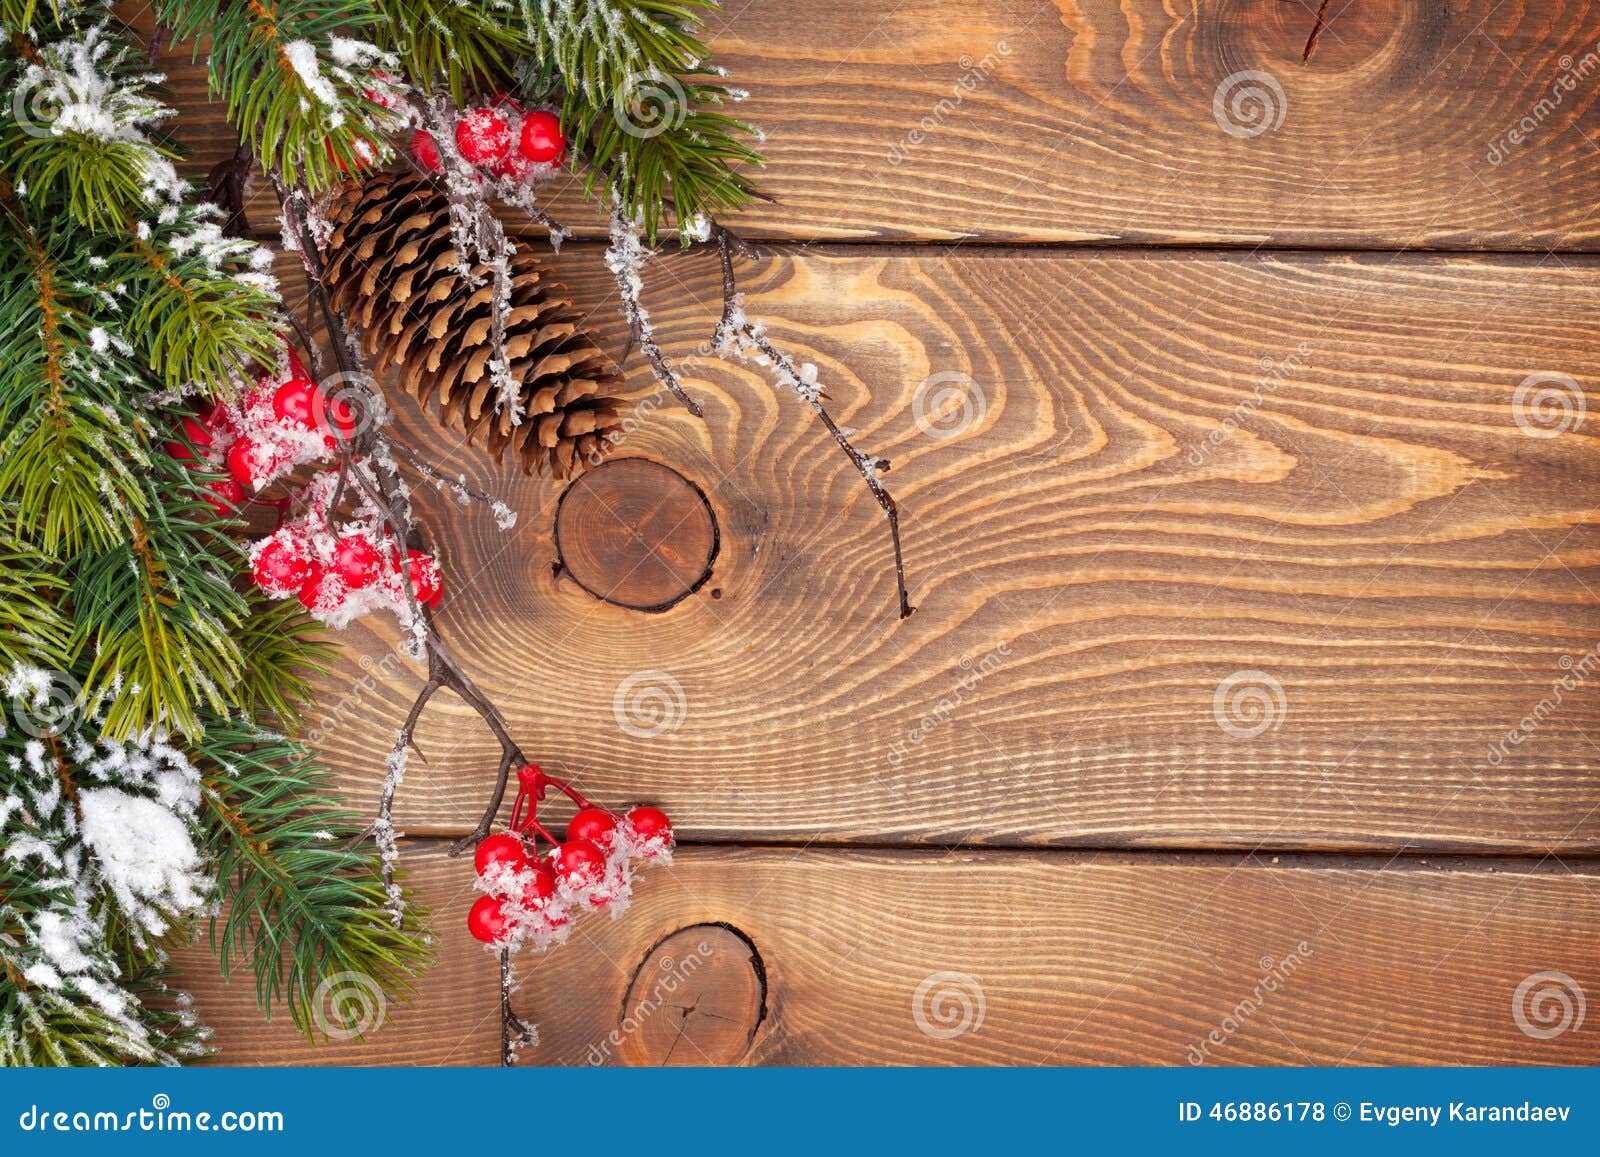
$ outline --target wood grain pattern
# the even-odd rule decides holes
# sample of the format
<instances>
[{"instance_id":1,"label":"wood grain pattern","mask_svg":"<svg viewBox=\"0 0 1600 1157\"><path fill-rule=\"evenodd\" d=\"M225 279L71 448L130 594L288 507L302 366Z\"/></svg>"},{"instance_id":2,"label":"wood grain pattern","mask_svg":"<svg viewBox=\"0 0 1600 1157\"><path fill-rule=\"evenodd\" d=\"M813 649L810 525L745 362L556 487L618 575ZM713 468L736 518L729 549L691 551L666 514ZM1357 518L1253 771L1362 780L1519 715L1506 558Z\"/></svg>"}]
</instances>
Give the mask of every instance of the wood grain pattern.
<instances>
[{"instance_id":1,"label":"wood grain pattern","mask_svg":"<svg viewBox=\"0 0 1600 1157\"><path fill-rule=\"evenodd\" d=\"M779 199L736 222L751 235L788 238L988 239L1463 248L1594 249L1600 240L1593 187L1600 90L1600 6L1585 0L1371 0L1330 6L1311 58L1303 61L1318 5L1252 0L1186 6L1155 0L998 0L978 6L951 0L866 5L847 0L751 0L714 17L713 52L752 96L741 110L767 133L764 188ZM164 57L182 116L182 139L201 171L232 150L233 138L186 51ZM595 213L566 181L548 194L556 215L593 236L600 231ZM276 216L262 189L255 220L266 226Z\"/></svg>"},{"instance_id":2,"label":"wood grain pattern","mask_svg":"<svg viewBox=\"0 0 1600 1157\"><path fill-rule=\"evenodd\" d=\"M214 1029L215 1063L226 1065L494 1065L499 1055L498 964L464 933L465 912L474 898L471 863L448 858L443 844L408 840L405 850L406 883L416 901L429 907L441 936L432 965L419 980L414 997L403 1005L373 1000L376 991L356 977L329 980L323 1007L340 998L368 1002L374 1031L361 1037L330 1039L309 1045L284 1013L267 1022L255 1003L254 974L249 968L236 971L228 984L221 981L213 955L202 941L177 955L179 982L191 995L202 1021ZM333 1014L327 1022L336 1025L342 1022Z\"/></svg>"},{"instance_id":3,"label":"wood grain pattern","mask_svg":"<svg viewBox=\"0 0 1600 1157\"><path fill-rule=\"evenodd\" d=\"M1512 1017L1512 996L1525 977L1551 969L1566 972L1592 992L1600 978L1600 891L1590 869L1474 861L1389 863L1215 856L1131 857L1112 854L682 850L672 868L645 872L624 919L589 919L566 945L524 963L518 1009L541 1025L535 1063L960 1064L1185 1064L1213 1030L1225 1038L1200 1057L1211 1064L1592 1064L1600 1061L1600 1037L1586 1029L1539 1041L1521 1031ZM401 1010L368 1048L309 1049L252 1024L248 989L196 985L198 1007L222 1024L219 1038L231 1063L371 1062L493 1064L495 1050L476 1022L495 1007L479 983L492 958L454 929L466 902L460 895L439 913L441 959L416 1009ZM434 898L464 889L471 866L408 850ZM982 1025L959 1034L964 990L975 1022L981 989ZM913 1003L924 984L923 1019L937 1036L919 1029Z\"/></svg>"},{"instance_id":4,"label":"wood grain pattern","mask_svg":"<svg viewBox=\"0 0 1600 1157\"><path fill-rule=\"evenodd\" d=\"M432 509L449 580L442 622L536 755L601 799L661 802L694 840L798 839L1189 847L1559 849L1600 848L1596 790L1596 459L1592 420L1551 438L1519 427L1513 398L1530 372L1559 371L1580 386L1600 381L1600 266L1589 260L1015 252L939 256L814 250L771 257L744 271L752 303L779 339L819 366L837 414L866 449L894 460L890 480L903 508L916 616L896 622L884 523L854 474L799 405L747 370L695 353L717 313L712 262L692 255L665 263L650 286L663 339L708 410L703 424L656 394L642 365L632 364L629 434L617 452L668 463L705 489L721 527L722 549L707 585L666 614L645 616L608 605L552 573L556 484L507 477L399 404L403 431L436 458L503 491L522 519L502 535L487 515ZM332 714L315 736L360 802L371 805L380 759L417 678L376 621L357 632L325 695ZM470 831L497 762L487 736L454 703L431 707L419 736L430 763L409 777L397 815L414 835ZM557 267L615 350L623 344L595 249L574 247ZM968 403L969 423L920 384L938 376ZM1251 688L1274 712L1252 738Z\"/></svg>"}]
</instances>

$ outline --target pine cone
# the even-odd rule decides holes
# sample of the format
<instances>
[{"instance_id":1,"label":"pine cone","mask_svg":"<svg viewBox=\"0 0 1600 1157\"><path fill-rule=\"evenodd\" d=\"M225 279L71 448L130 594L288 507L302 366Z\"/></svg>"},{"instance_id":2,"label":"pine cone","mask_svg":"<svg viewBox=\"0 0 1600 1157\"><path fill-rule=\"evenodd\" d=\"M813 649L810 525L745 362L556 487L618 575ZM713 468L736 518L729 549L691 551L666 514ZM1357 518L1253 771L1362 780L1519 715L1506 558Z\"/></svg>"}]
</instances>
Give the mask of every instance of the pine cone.
<instances>
[{"instance_id":1,"label":"pine cone","mask_svg":"<svg viewBox=\"0 0 1600 1157\"><path fill-rule=\"evenodd\" d=\"M379 375L394 366L401 387L426 406L437 395L441 424L460 431L502 460L510 452L520 458L524 471L565 478L600 460L607 447L606 434L620 425L616 396L623 387L559 285L541 275L540 262L527 245L519 245L512 261L511 311L505 329L512 376L521 383L521 424L496 409L497 392L490 373L493 282L483 264L473 268L483 282L476 290L457 271L446 196L423 177L408 173L380 173L345 187L329 207L330 236L325 281L335 305L359 326L366 351Z\"/></svg>"}]
</instances>

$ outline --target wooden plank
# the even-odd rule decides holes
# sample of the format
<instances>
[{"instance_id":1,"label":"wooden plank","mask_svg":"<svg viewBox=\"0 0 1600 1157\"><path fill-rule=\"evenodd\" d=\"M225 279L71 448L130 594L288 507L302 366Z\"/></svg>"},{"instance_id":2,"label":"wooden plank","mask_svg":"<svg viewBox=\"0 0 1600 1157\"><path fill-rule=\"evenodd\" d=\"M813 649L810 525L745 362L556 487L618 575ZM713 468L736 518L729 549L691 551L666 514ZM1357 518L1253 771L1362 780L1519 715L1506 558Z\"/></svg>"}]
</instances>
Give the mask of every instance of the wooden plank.
<instances>
[{"instance_id":1,"label":"wooden plank","mask_svg":"<svg viewBox=\"0 0 1600 1157\"><path fill-rule=\"evenodd\" d=\"M203 942L178 953L176 986L188 991L203 1022L215 1029L216 1063L228 1065L494 1065L499 1055L498 965L464 933L464 912L473 900L471 863L448 859L440 843L408 841L405 850L406 881L418 901L437 913L434 926L442 932L434 960L407 1004L388 1003L372 983L359 975L328 979L322 1007L336 1035L312 1045L294 1028L285 1011L267 1022L256 1005L253 970L239 970L227 984L221 981L213 955ZM372 1029L361 1037L352 1036L337 1010L349 1007L356 1023Z\"/></svg>"},{"instance_id":2,"label":"wooden plank","mask_svg":"<svg viewBox=\"0 0 1600 1157\"><path fill-rule=\"evenodd\" d=\"M819 366L836 414L867 450L893 459L917 614L896 622L886 526L855 474L794 397L777 395L754 371L696 353L718 311L714 263L693 255L669 261L652 276L653 316L708 412L702 424L659 395L636 357L623 455L657 459L706 492L721 536L711 579L668 612L651 615L606 604L552 569L558 484L509 477L396 399L400 431L447 467L490 482L522 515L510 534L433 496L428 521L450 574L442 624L531 751L605 801L660 801L695 839L1306 848L1597 849L1597 780L1595 443L1592 418L1551 438L1516 393L1534 371L1558 394L1600 381L1600 267L1591 261L1011 251L947 256L811 251L771 256L744 271L751 302L780 342ZM313 733L361 803L372 805L384 751L419 679L375 619L350 632ZM458 703L439 701L418 734L431 763L412 767L397 815L414 835L470 831L497 766L490 737ZM554 265L614 350L623 340L596 249L575 246ZM948 386L974 420L943 419L938 392Z\"/></svg>"},{"instance_id":3,"label":"wooden plank","mask_svg":"<svg viewBox=\"0 0 1600 1157\"><path fill-rule=\"evenodd\" d=\"M544 1042L528 1056L538 1064L1017 1064L1175 1064L1232 1064L1593 1064L1600 1060L1600 1038L1583 1030L1538 1040L1517 1027L1512 997L1528 977L1559 970L1593 993L1600 976L1600 893L1591 866L1322 859L1037 853L959 853L690 848L670 867L641 875L632 907L618 921L590 917L566 945L524 960L518 1010L539 1023ZM461 931L463 893L438 912L440 964L421 1001L369 1044L315 1052L254 1028L246 990L200 990L199 1007L222 1022L227 1059L240 1064L310 1061L492 1064L493 1054L474 1027L495 1024L495 1005L479 981L491 958ZM1536 1031L1559 1026L1559 1010L1553 980L1538 980L1523 995L1523 1019ZM471 867L460 861L428 878L463 887Z\"/></svg>"},{"instance_id":4,"label":"wooden plank","mask_svg":"<svg viewBox=\"0 0 1600 1157\"><path fill-rule=\"evenodd\" d=\"M764 237L1053 240L1426 248L1594 249L1600 238L1594 207L1592 142L1599 134L1600 6L1587 0L1463 0L1457 3L1362 2L1328 6L1310 60L1303 59L1318 17L1316 4L1175 5L1158 0L1001 0L978 7L952 0L865 5L849 0L751 0L713 17L713 52L753 97L741 110L766 132L764 188L779 199L740 218L739 228ZM182 138L201 170L232 150L233 137L186 52L163 57L182 116ZM567 181L547 193L557 215L593 235L598 222ZM264 195L257 200L259 223L275 216Z\"/></svg>"}]
</instances>

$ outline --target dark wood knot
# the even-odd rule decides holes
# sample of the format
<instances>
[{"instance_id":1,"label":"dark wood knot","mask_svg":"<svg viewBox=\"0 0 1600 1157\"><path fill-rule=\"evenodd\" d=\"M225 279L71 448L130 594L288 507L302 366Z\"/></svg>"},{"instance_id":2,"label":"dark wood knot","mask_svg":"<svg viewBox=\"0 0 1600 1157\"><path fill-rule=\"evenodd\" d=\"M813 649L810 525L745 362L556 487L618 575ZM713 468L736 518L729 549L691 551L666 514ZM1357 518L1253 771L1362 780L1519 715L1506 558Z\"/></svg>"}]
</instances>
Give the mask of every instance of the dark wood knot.
<instances>
[{"instance_id":1,"label":"dark wood knot","mask_svg":"<svg viewBox=\"0 0 1600 1157\"><path fill-rule=\"evenodd\" d=\"M752 941L739 931L723 924L695 924L676 931L657 943L637 968L625 996L616 1037L621 1037L615 1055L622 1064L639 1066L684 1065L725 1065L737 1062L747 1053L766 1014L766 975L760 955Z\"/></svg>"},{"instance_id":2,"label":"dark wood knot","mask_svg":"<svg viewBox=\"0 0 1600 1157\"><path fill-rule=\"evenodd\" d=\"M590 595L619 606L644 611L665 611L695 591L709 578L719 545L719 529L708 499L699 486L667 466L641 457L610 460L576 478L562 494L555 518L555 543L561 568Z\"/></svg>"}]
</instances>

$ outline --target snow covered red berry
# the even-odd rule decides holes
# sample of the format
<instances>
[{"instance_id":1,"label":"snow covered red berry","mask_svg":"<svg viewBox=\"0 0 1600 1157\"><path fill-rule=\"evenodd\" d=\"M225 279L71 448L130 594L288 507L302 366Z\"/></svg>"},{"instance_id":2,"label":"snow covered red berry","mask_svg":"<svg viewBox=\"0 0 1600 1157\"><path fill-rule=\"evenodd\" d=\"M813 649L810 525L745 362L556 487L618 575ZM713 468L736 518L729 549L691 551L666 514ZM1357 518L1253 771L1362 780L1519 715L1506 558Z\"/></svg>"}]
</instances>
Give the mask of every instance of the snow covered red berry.
<instances>
[{"instance_id":1,"label":"snow covered red berry","mask_svg":"<svg viewBox=\"0 0 1600 1157\"><path fill-rule=\"evenodd\" d=\"M272 401L273 410L276 418L280 422L307 430L316 429L320 398L320 391L314 382L301 378L292 378L275 389Z\"/></svg>"},{"instance_id":2,"label":"snow covered red berry","mask_svg":"<svg viewBox=\"0 0 1600 1157\"><path fill-rule=\"evenodd\" d=\"M503 161L511 147L510 123L505 114L495 108L479 108L465 113L459 118L455 131L455 144L462 157L469 163L482 167L493 166Z\"/></svg>"},{"instance_id":3,"label":"snow covered red berry","mask_svg":"<svg viewBox=\"0 0 1600 1157\"><path fill-rule=\"evenodd\" d=\"M534 868L534 862L521 838L510 833L499 833L488 836L478 844L474 859L475 869L480 877L487 877L493 869L518 873Z\"/></svg>"},{"instance_id":4,"label":"snow covered red berry","mask_svg":"<svg viewBox=\"0 0 1600 1157\"><path fill-rule=\"evenodd\" d=\"M266 592L283 593L299 591L311 575L311 560L302 545L280 532L262 541L253 552L251 560L252 576L257 586Z\"/></svg>"},{"instance_id":5,"label":"snow covered red berry","mask_svg":"<svg viewBox=\"0 0 1600 1157\"><path fill-rule=\"evenodd\" d=\"M551 860L556 875L561 882L574 889L581 889L592 886L604 878L606 867L606 857L599 847L589 841L579 839L559 845Z\"/></svg>"},{"instance_id":6,"label":"snow covered red berry","mask_svg":"<svg viewBox=\"0 0 1600 1157\"><path fill-rule=\"evenodd\" d=\"M618 821L616 817L601 809L590 807L579 810L568 824L567 837L569 842L586 841L603 850L609 848L614 839Z\"/></svg>"},{"instance_id":7,"label":"snow covered red berry","mask_svg":"<svg viewBox=\"0 0 1600 1157\"><path fill-rule=\"evenodd\" d=\"M349 590L361 590L375 582L382 571L383 557L370 538L360 535L346 535L338 540L334 546L331 562L332 572L337 575Z\"/></svg>"}]
</instances>

